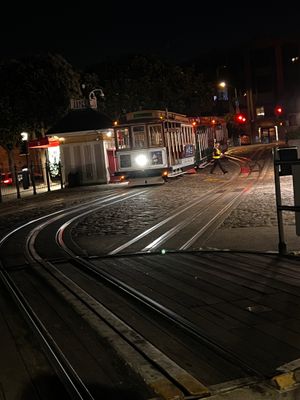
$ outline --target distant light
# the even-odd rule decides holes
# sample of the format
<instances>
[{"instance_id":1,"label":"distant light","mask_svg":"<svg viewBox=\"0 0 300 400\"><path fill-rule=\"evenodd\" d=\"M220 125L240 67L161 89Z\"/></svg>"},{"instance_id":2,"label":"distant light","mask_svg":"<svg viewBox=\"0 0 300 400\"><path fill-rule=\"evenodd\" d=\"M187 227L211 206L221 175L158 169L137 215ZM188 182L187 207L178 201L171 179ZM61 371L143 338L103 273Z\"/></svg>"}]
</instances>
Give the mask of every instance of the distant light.
<instances>
[{"instance_id":1,"label":"distant light","mask_svg":"<svg viewBox=\"0 0 300 400\"><path fill-rule=\"evenodd\" d=\"M114 126L118 125L118 121L114 121Z\"/></svg>"},{"instance_id":2,"label":"distant light","mask_svg":"<svg viewBox=\"0 0 300 400\"><path fill-rule=\"evenodd\" d=\"M237 114L236 117L236 121L239 123L245 123L246 121L246 117L242 114Z\"/></svg>"},{"instance_id":3,"label":"distant light","mask_svg":"<svg viewBox=\"0 0 300 400\"><path fill-rule=\"evenodd\" d=\"M23 132L21 133L22 141L27 141L28 139L28 133L27 132Z\"/></svg>"},{"instance_id":4,"label":"distant light","mask_svg":"<svg viewBox=\"0 0 300 400\"><path fill-rule=\"evenodd\" d=\"M162 253L163 255L166 254L166 250L164 249L162 249L161 251L161 255Z\"/></svg>"},{"instance_id":5,"label":"distant light","mask_svg":"<svg viewBox=\"0 0 300 400\"><path fill-rule=\"evenodd\" d=\"M290 60L293 62L294 62L298 61L299 57L297 56L295 57L294 57Z\"/></svg>"},{"instance_id":6,"label":"distant light","mask_svg":"<svg viewBox=\"0 0 300 400\"><path fill-rule=\"evenodd\" d=\"M258 107L256 110L256 115L259 116L265 116L265 113L263 105L262 107Z\"/></svg>"},{"instance_id":7,"label":"distant light","mask_svg":"<svg viewBox=\"0 0 300 400\"><path fill-rule=\"evenodd\" d=\"M112 136L112 132L110 131L109 130L106 134L107 137L111 137Z\"/></svg>"},{"instance_id":8,"label":"distant light","mask_svg":"<svg viewBox=\"0 0 300 400\"><path fill-rule=\"evenodd\" d=\"M226 82L223 81L219 83L219 85L220 87L225 88L226 86Z\"/></svg>"}]
</instances>

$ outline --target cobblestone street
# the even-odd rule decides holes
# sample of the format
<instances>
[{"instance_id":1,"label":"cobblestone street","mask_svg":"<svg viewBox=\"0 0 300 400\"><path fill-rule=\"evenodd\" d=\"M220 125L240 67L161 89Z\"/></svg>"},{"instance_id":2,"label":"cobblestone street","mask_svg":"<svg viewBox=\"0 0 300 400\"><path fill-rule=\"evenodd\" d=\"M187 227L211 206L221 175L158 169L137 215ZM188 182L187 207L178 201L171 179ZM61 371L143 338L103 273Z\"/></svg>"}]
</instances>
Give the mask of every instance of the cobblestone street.
<instances>
[{"instance_id":1,"label":"cobblestone street","mask_svg":"<svg viewBox=\"0 0 300 400\"><path fill-rule=\"evenodd\" d=\"M196 174L189 174L160 186L155 186L148 188L144 195L125 202L89 216L76 225L73 234L75 240L97 240L119 235L129 235L152 225L163 217L168 215L171 210L190 202L196 201L200 193L206 192L228 180L240 172L237 166L230 162L226 161L229 174L224 175L218 171L213 175L209 175L209 168L200 169ZM248 195L226 219L219 228L217 234L207 243L207 247L228 248L225 238L231 237L230 244L235 243L234 248L240 249L238 240L242 240L242 249L247 250L244 243L249 243L249 249L256 250L277 250L277 223L273 167L270 167L263 182L249 191ZM59 190L22 199L2 203L0 211L1 234L23 222L63 208L98 197L100 192L117 187L119 185L101 185L78 188ZM296 250L300 240L295 234L295 223L294 212L284 212L284 223L288 233L292 240L292 250ZM281 177L282 201L284 205L293 205L293 195L292 176ZM270 237L270 242L264 246L262 241ZM249 239L249 235L255 237L255 243ZM260 228L254 233L253 228ZM261 233L263 239L258 238ZM247 179L247 173L243 178ZM125 189L119 186L120 190ZM255 248L258 243L259 247Z\"/></svg>"}]
</instances>

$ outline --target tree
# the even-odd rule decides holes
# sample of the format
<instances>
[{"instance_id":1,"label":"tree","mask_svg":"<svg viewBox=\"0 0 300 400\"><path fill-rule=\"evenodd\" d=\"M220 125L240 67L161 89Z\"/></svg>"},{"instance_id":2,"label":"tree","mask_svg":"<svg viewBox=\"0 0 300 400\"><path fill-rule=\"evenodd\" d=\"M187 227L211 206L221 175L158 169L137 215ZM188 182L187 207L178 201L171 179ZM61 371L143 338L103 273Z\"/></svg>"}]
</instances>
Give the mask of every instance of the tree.
<instances>
[{"instance_id":1,"label":"tree","mask_svg":"<svg viewBox=\"0 0 300 400\"><path fill-rule=\"evenodd\" d=\"M188 114L192 116L207 112L212 109L213 97L213 85L206 81L204 75L197 73L193 67L185 68L162 62L158 57L147 57L134 55L122 59L117 62L111 63L103 63L94 67L88 71L97 75L99 79L99 85L103 88L106 98L105 102L106 110L112 117L116 118L125 111L127 112L145 108L164 109L168 108L171 111Z\"/></svg>"},{"instance_id":2,"label":"tree","mask_svg":"<svg viewBox=\"0 0 300 400\"><path fill-rule=\"evenodd\" d=\"M42 55L37 55L23 60L23 70L21 71L24 81L23 85L24 89L22 95L24 115L24 122L28 124L32 130L42 133L49 128L61 118L65 115L69 108L71 97L77 97L81 94L80 83L80 74L60 55L47 54L46 56Z\"/></svg>"},{"instance_id":3,"label":"tree","mask_svg":"<svg viewBox=\"0 0 300 400\"><path fill-rule=\"evenodd\" d=\"M32 57L18 60L9 60L0 64L0 144L8 153L10 169L13 170L13 150L21 142L21 132L24 131L30 132L36 136L43 136L45 130L47 129L66 113L69 107L70 98L75 94L80 93L80 76L64 58L58 55L46 54L48 55L36 55Z\"/></svg>"},{"instance_id":4,"label":"tree","mask_svg":"<svg viewBox=\"0 0 300 400\"><path fill-rule=\"evenodd\" d=\"M18 61L13 60L11 61L0 65L0 145L7 151L10 170L13 171L14 161L14 148L19 142L23 126L23 118L22 120L23 111L18 100L18 98L20 89L17 78L17 72L21 66Z\"/></svg>"}]
</instances>

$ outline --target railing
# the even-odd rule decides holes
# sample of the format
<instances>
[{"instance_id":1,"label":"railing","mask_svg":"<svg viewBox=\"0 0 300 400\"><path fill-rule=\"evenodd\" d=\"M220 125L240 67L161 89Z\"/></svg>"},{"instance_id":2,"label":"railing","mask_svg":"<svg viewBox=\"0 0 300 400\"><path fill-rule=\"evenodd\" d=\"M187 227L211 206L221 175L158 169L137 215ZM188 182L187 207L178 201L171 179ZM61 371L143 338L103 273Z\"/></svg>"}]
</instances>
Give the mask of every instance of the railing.
<instances>
[{"instance_id":1,"label":"railing","mask_svg":"<svg viewBox=\"0 0 300 400\"><path fill-rule=\"evenodd\" d=\"M30 194L36 195L37 193L59 189L63 189L64 185L62 177L62 170L61 163L53 164L45 163L45 165L37 164L31 164L29 168L23 168L19 170L15 167L13 173L9 172L1 172L1 177L4 176L0 183L0 202L13 198L18 198L24 197ZM8 177L9 175L10 179L5 181L4 177Z\"/></svg>"},{"instance_id":2,"label":"railing","mask_svg":"<svg viewBox=\"0 0 300 400\"><path fill-rule=\"evenodd\" d=\"M296 234L300 236L300 195L299 191L300 179L300 159L297 158L297 148L289 147L291 148L277 148L273 150L274 170L275 185L276 205L277 211L278 231L279 237L278 250L280 254L287 254L287 246L285 240L285 236L282 211L288 211L295 212L296 220ZM293 175L294 197L294 206L286 205L282 204L280 176L285 176L287 175ZM279 153L282 152L282 155Z\"/></svg>"}]
</instances>

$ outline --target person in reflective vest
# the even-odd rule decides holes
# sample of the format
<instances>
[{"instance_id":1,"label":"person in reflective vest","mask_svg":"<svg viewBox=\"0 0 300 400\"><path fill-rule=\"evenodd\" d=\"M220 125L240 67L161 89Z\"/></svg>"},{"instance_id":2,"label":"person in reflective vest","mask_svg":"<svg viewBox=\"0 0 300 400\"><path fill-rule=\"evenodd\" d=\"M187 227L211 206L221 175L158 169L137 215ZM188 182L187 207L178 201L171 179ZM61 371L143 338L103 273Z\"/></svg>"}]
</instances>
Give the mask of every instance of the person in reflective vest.
<instances>
[{"instance_id":1,"label":"person in reflective vest","mask_svg":"<svg viewBox=\"0 0 300 400\"><path fill-rule=\"evenodd\" d=\"M218 142L216 142L213 149L213 163L210 172L212 174L217 165L218 165L221 170L222 170L223 174L226 174L228 171L224 169L223 165L222 164L221 159L223 156L223 154L220 147L220 143Z\"/></svg>"}]
</instances>

